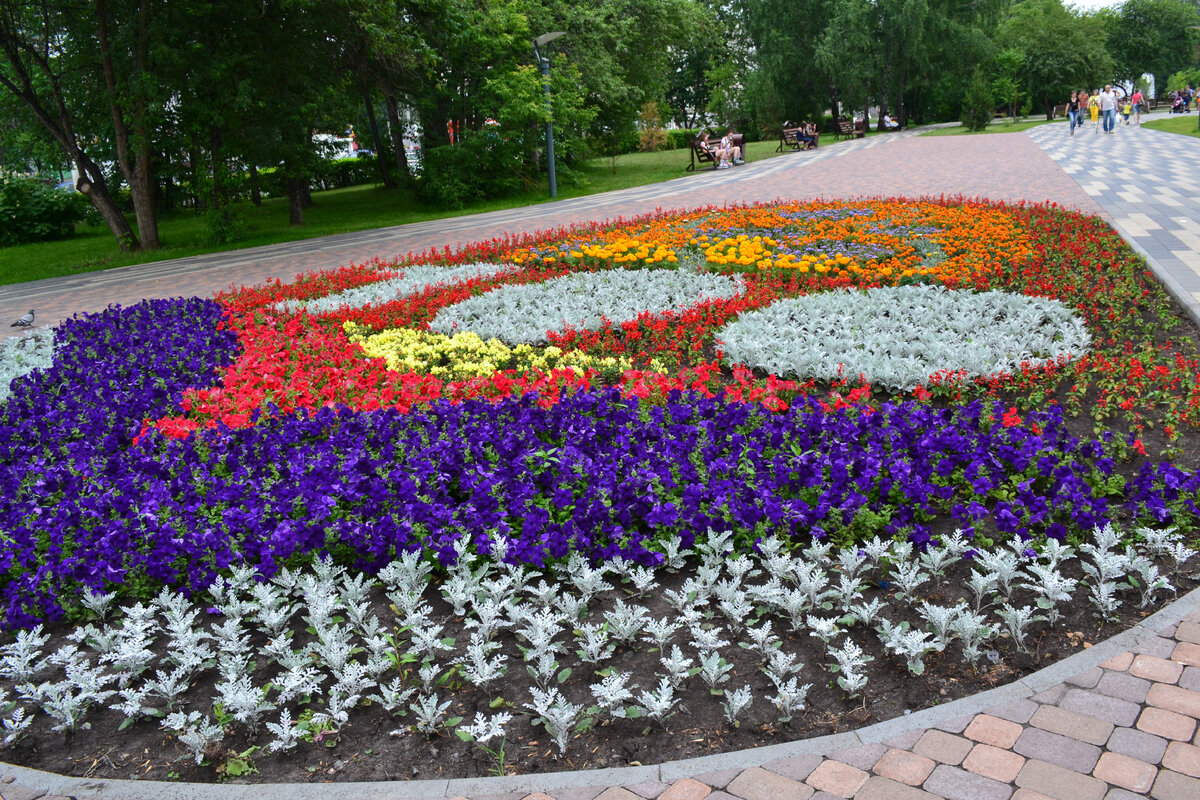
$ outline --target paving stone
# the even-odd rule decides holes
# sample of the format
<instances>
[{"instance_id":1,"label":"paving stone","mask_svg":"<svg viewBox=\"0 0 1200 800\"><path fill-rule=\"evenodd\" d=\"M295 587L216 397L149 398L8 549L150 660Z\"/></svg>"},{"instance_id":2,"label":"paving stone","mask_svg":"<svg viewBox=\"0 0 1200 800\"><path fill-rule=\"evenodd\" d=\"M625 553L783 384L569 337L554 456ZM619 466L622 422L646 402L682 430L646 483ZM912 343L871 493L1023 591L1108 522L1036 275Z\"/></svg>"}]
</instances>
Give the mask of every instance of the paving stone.
<instances>
[{"instance_id":1,"label":"paving stone","mask_svg":"<svg viewBox=\"0 0 1200 800\"><path fill-rule=\"evenodd\" d=\"M691 778L685 778L675 782L659 796L659 800L703 800L713 792L712 788Z\"/></svg>"},{"instance_id":2,"label":"paving stone","mask_svg":"<svg viewBox=\"0 0 1200 800\"><path fill-rule=\"evenodd\" d=\"M719 770L700 774L695 776L695 779L716 789L723 789L735 778L741 773L742 769L738 768L731 768L729 769Z\"/></svg>"},{"instance_id":3,"label":"paving stone","mask_svg":"<svg viewBox=\"0 0 1200 800\"><path fill-rule=\"evenodd\" d=\"M912 786L918 786L922 784L936 766L936 762L925 756L899 749L890 749L874 766L874 773L892 781Z\"/></svg>"},{"instance_id":4,"label":"paving stone","mask_svg":"<svg viewBox=\"0 0 1200 800\"><path fill-rule=\"evenodd\" d=\"M526 796L525 796L524 800L556 800L553 797L543 792L535 792Z\"/></svg>"},{"instance_id":5,"label":"paving stone","mask_svg":"<svg viewBox=\"0 0 1200 800\"><path fill-rule=\"evenodd\" d=\"M887 746L881 743L871 743L852 748L843 749L829 755L828 757L865 771L869 771L887 750Z\"/></svg>"},{"instance_id":6,"label":"paving stone","mask_svg":"<svg viewBox=\"0 0 1200 800\"><path fill-rule=\"evenodd\" d=\"M47 794L45 790L37 789L32 789L17 785L9 784L0 789L0 800L36 800L43 797Z\"/></svg>"},{"instance_id":7,"label":"paving stone","mask_svg":"<svg viewBox=\"0 0 1200 800\"><path fill-rule=\"evenodd\" d=\"M757 766L744 771L725 788L728 793L746 800L807 800L815 791L808 786Z\"/></svg>"},{"instance_id":8,"label":"paving stone","mask_svg":"<svg viewBox=\"0 0 1200 800\"><path fill-rule=\"evenodd\" d=\"M1098 667L1094 667L1083 672L1066 679L1065 683L1082 688L1089 689L1095 687L1102 677L1105 672Z\"/></svg>"},{"instance_id":9,"label":"paving stone","mask_svg":"<svg viewBox=\"0 0 1200 800\"><path fill-rule=\"evenodd\" d=\"M1200 780L1165 769L1160 771L1150 794L1156 800L1194 800L1200 796Z\"/></svg>"},{"instance_id":10,"label":"paving stone","mask_svg":"<svg viewBox=\"0 0 1200 800\"><path fill-rule=\"evenodd\" d=\"M1109 740L1114 728L1113 724L1107 721L1054 706L1041 706L1031 719L1030 724L1038 728L1092 744L1102 745Z\"/></svg>"},{"instance_id":11,"label":"paving stone","mask_svg":"<svg viewBox=\"0 0 1200 800\"><path fill-rule=\"evenodd\" d=\"M912 748L925 732L925 729L916 729L897 736L887 740L883 743L890 747L903 750L911 750Z\"/></svg>"},{"instance_id":12,"label":"paving stone","mask_svg":"<svg viewBox=\"0 0 1200 800\"><path fill-rule=\"evenodd\" d=\"M552 793L556 800L594 800L607 788L600 786L593 786L589 787L570 787L556 790Z\"/></svg>"},{"instance_id":13,"label":"paving stone","mask_svg":"<svg viewBox=\"0 0 1200 800\"><path fill-rule=\"evenodd\" d=\"M1092 773L1095 777L1110 784L1139 793L1145 793L1152 787L1158 772L1156 766L1128 756L1113 752L1104 752Z\"/></svg>"},{"instance_id":14,"label":"paving stone","mask_svg":"<svg viewBox=\"0 0 1200 800\"><path fill-rule=\"evenodd\" d=\"M854 797L857 800L937 800L937 796L924 791L918 788L893 781L881 776L872 776L863 786Z\"/></svg>"},{"instance_id":15,"label":"paving stone","mask_svg":"<svg viewBox=\"0 0 1200 800\"><path fill-rule=\"evenodd\" d=\"M1135 646L1132 651L1136 654L1145 654L1163 658L1170 658L1176 644L1172 639L1155 636L1147 639Z\"/></svg>"},{"instance_id":16,"label":"paving stone","mask_svg":"<svg viewBox=\"0 0 1200 800\"><path fill-rule=\"evenodd\" d=\"M972 745L970 741L964 738L951 735L941 731L928 730L913 748L913 752L945 764L956 765L970 752Z\"/></svg>"},{"instance_id":17,"label":"paving stone","mask_svg":"<svg viewBox=\"0 0 1200 800\"><path fill-rule=\"evenodd\" d=\"M1165 754L1162 760L1163 767L1192 777L1200 777L1200 747L1182 742L1173 741L1169 743Z\"/></svg>"},{"instance_id":18,"label":"paving stone","mask_svg":"<svg viewBox=\"0 0 1200 800\"><path fill-rule=\"evenodd\" d=\"M1166 750L1168 740L1137 729L1127 728L1117 728L1105 746L1109 750L1155 764L1160 762Z\"/></svg>"},{"instance_id":19,"label":"paving stone","mask_svg":"<svg viewBox=\"0 0 1200 800\"><path fill-rule=\"evenodd\" d=\"M816 789L843 798L849 798L853 796L869 777L868 773L838 761L826 760L807 778L806 783Z\"/></svg>"},{"instance_id":20,"label":"paving stone","mask_svg":"<svg viewBox=\"0 0 1200 800\"><path fill-rule=\"evenodd\" d=\"M1196 719L1171 711L1154 707L1146 707L1137 721L1137 728L1146 732L1169 739L1184 741L1190 739L1197 726Z\"/></svg>"},{"instance_id":21,"label":"paving stone","mask_svg":"<svg viewBox=\"0 0 1200 800\"><path fill-rule=\"evenodd\" d=\"M934 728L948 733L957 734L962 732L969 724L973 720L973 715L962 716L943 721L935 724Z\"/></svg>"},{"instance_id":22,"label":"paving stone","mask_svg":"<svg viewBox=\"0 0 1200 800\"><path fill-rule=\"evenodd\" d=\"M1175 638L1180 641L1190 642L1200 644L1200 623L1192 621L1185 621L1180 623L1175 632Z\"/></svg>"},{"instance_id":23,"label":"paving stone","mask_svg":"<svg viewBox=\"0 0 1200 800\"><path fill-rule=\"evenodd\" d=\"M611 787L604 790L601 794L597 796L595 800L640 800L639 796L626 789L619 787Z\"/></svg>"},{"instance_id":24,"label":"paving stone","mask_svg":"<svg viewBox=\"0 0 1200 800\"><path fill-rule=\"evenodd\" d=\"M1113 788L1104 796L1104 800L1143 800L1146 796L1144 793L1140 794L1135 794L1124 789L1118 788Z\"/></svg>"},{"instance_id":25,"label":"paving stone","mask_svg":"<svg viewBox=\"0 0 1200 800\"><path fill-rule=\"evenodd\" d=\"M1028 758L1040 759L1067 769L1073 769L1088 773L1092 770L1100 755L1100 748L1090 744L1036 728L1027 728L1012 748L1015 752Z\"/></svg>"},{"instance_id":26,"label":"paving stone","mask_svg":"<svg viewBox=\"0 0 1200 800\"><path fill-rule=\"evenodd\" d=\"M938 766L924 783L925 790L948 800L1008 800L1014 791L1010 785L955 767L943 764Z\"/></svg>"},{"instance_id":27,"label":"paving stone","mask_svg":"<svg viewBox=\"0 0 1200 800\"><path fill-rule=\"evenodd\" d=\"M1052 705L1058 703L1064 695L1067 689L1066 684L1057 684L1032 696L1029 700L1041 704L1048 704Z\"/></svg>"},{"instance_id":28,"label":"paving stone","mask_svg":"<svg viewBox=\"0 0 1200 800\"><path fill-rule=\"evenodd\" d=\"M1143 702L1151 686L1151 682L1128 673L1106 672L1095 687L1095 691L1101 694L1139 704Z\"/></svg>"},{"instance_id":29,"label":"paving stone","mask_svg":"<svg viewBox=\"0 0 1200 800\"><path fill-rule=\"evenodd\" d=\"M1055 800L1048 796L1030 789L1021 788L1015 792L1011 800Z\"/></svg>"},{"instance_id":30,"label":"paving stone","mask_svg":"<svg viewBox=\"0 0 1200 800\"><path fill-rule=\"evenodd\" d=\"M1188 666L1182 670L1182 674L1178 682L1181 687L1193 691L1200 691L1200 667Z\"/></svg>"},{"instance_id":31,"label":"paving stone","mask_svg":"<svg viewBox=\"0 0 1200 800\"><path fill-rule=\"evenodd\" d=\"M1125 652L1110 658L1098 665L1100 668L1115 671L1124 671L1128 669L1133 661L1135 656L1132 652Z\"/></svg>"},{"instance_id":32,"label":"paving stone","mask_svg":"<svg viewBox=\"0 0 1200 800\"><path fill-rule=\"evenodd\" d=\"M1020 724L1026 724L1040 706L1027 699L1021 698L987 709L986 713L996 717Z\"/></svg>"},{"instance_id":33,"label":"paving stone","mask_svg":"<svg viewBox=\"0 0 1200 800\"><path fill-rule=\"evenodd\" d=\"M1181 642L1176 645L1171 656L1171 660L1185 664L1195 666L1200 666L1200 644L1188 642Z\"/></svg>"},{"instance_id":34,"label":"paving stone","mask_svg":"<svg viewBox=\"0 0 1200 800\"><path fill-rule=\"evenodd\" d=\"M737 800L739 799L721 790L716 790L705 799L708 800Z\"/></svg>"},{"instance_id":35,"label":"paving stone","mask_svg":"<svg viewBox=\"0 0 1200 800\"><path fill-rule=\"evenodd\" d=\"M1025 765L1015 780L1017 786L1039 792L1056 800L1100 800L1105 794L1108 788L1105 783L1088 775L1079 773L1041 760L1031 759Z\"/></svg>"},{"instance_id":36,"label":"paving stone","mask_svg":"<svg viewBox=\"0 0 1200 800\"><path fill-rule=\"evenodd\" d=\"M1171 659L1164 659L1144 654L1136 656L1128 670L1131 675L1157 682L1168 683L1174 683L1178 681L1184 665Z\"/></svg>"},{"instance_id":37,"label":"paving stone","mask_svg":"<svg viewBox=\"0 0 1200 800\"><path fill-rule=\"evenodd\" d=\"M775 760L764 764L763 767L773 772L797 781L803 781L824 760L822 756L806 754L788 758Z\"/></svg>"},{"instance_id":38,"label":"paving stone","mask_svg":"<svg viewBox=\"0 0 1200 800\"><path fill-rule=\"evenodd\" d=\"M1169 710L1195 718L1200 718L1200 692L1190 690L1175 686L1164 684L1154 684L1151 688L1145 701L1151 705Z\"/></svg>"},{"instance_id":39,"label":"paving stone","mask_svg":"<svg viewBox=\"0 0 1200 800\"><path fill-rule=\"evenodd\" d=\"M1118 698L1079 689L1069 689L1058 703L1060 707L1083 714L1112 722L1113 724L1127 727L1133 724L1141 710L1139 704Z\"/></svg>"},{"instance_id":40,"label":"paving stone","mask_svg":"<svg viewBox=\"0 0 1200 800\"><path fill-rule=\"evenodd\" d=\"M1010 783L1020 771L1026 759L1010 750L979 743L964 760L962 765L966 770L1003 783Z\"/></svg>"},{"instance_id":41,"label":"paving stone","mask_svg":"<svg viewBox=\"0 0 1200 800\"><path fill-rule=\"evenodd\" d=\"M822 791L818 791L808 799L810 800L843 800L835 795ZM711 797L709 800L713 800Z\"/></svg>"},{"instance_id":42,"label":"paving stone","mask_svg":"<svg viewBox=\"0 0 1200 800\"><path fill-rule=\"evenodd\" d=\"M668 788L669 784L657 782L644 782L623 787L648 800L654 800Z\"/></svg>"},{"instance_id":43,"label":"paving stone","mask_svg":"<svg viewBox=\"0 0 1200 800\"><path fill-rule=\"evenodd\" d=\"M528 793L523 791L516 791L518 792L494 793L477 796L474 800L524 800ZM641 799L631 795L634 800L641 800ZM617 800L615 797L613 800Z\"/></svg>"},{"instance_id":44,"label":"paving stone","mask_svg":"<svg viewBox=\"0 0 1200 800\"><path fill-rule=\"evenodd\" d=\"M976 716L963 732L964 736L971 740L1001 748L1010 748L1020 736L1023 730L1022 725L987 714L981 714Z\"/></svg>"}]
</instances>

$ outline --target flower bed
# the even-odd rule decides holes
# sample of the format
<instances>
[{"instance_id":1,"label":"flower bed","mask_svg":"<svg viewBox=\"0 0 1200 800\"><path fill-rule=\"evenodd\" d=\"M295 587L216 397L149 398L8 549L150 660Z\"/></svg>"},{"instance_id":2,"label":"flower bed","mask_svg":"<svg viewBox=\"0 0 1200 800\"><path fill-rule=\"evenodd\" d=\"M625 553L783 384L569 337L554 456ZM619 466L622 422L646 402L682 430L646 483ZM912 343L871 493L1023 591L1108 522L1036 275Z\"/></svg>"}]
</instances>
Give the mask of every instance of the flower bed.
<instances>
[{"instance_id":1,"label":"flower bed","mask_svg":"<svg viewBox=\"0 0 1200 800\"><path fill-rule=\"evenodd\" d=\"M1098 221L1049 207L878 202L785 205L666 214L431 255L416 263L366 264L203 300L154 301L72 321L55 332L53 363L17 379L0 407L0 594L9 631L52 625L54 634L11 634L0 660L0 717L10 746L65 730L78 738L87 713L153 738L162 723L183 750L232 776L254 764L246 752L267 725L274 750L349 736L358 713L415 741L452 730L483 747L536 722L560 755L576 750L571 731L615 726L628 736L708 697L715 711L693 711L710 729L747 724L772 736L813 729L792 720L807 705L832 714L896 674L919 675L962 658L978 677L1025 664L1026 636L1067 648L1061 610L1106 624L1186 583L1200 492L1200 383L1195 336L1131 250ZM935 322L967 343L921 340ZM646 595L659 582L677 594L669 609ZM645 673L630 676L615 658L631 659ZM219 622L197 619L209 603ZM737 644L760 656L735 659ZM488 696L501 674L508 690Z\"/></svg>"}]
</instances>

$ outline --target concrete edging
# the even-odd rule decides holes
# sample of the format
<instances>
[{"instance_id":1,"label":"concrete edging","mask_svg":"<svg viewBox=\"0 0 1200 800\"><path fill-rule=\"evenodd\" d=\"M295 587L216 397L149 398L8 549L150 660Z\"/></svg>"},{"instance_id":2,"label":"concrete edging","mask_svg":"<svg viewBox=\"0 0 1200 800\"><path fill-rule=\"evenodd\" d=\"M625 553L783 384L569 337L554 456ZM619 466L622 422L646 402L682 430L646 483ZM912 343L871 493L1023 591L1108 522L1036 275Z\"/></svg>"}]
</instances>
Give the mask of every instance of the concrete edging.
<instances>
[{"instance_id":1,"label":"concrete edging","mask_svg":"<svg viewBox=\"0 0 1200 800\"><path fill-rule=\"evenodd\" d=\"M0 771L13 776L18 785L78 798L119 797L125 800L352 800L413 800L517 792L549 791L567 788L616 786L658 782L664 783L726 769L739 770L801 755L825 756L856 746L881 742L911 731L930 728L1015 700L1028 698L1096 666L1115 655L1130 650L1175 625L1200 606L1200 587L1187 593L1133 627L1014 682L981 693L848 732L756 748L653 765L487 778L381 782L292 784L208 784L74 778L0 762Z\"/></svg>"}]
</instances>

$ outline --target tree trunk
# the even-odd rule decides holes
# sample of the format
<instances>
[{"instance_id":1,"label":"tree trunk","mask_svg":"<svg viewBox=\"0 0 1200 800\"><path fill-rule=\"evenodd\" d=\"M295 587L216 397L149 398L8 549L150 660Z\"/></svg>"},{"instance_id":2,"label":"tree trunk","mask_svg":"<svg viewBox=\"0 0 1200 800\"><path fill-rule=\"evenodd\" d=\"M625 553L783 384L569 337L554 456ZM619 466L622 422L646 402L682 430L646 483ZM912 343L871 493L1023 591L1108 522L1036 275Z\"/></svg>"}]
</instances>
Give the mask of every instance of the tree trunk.
<instances>
[{"instance_id":1,"label":"tree trunk","mask_svg":"<svg viewBox=\"0 0 1200 800\"><path fill-rule=\"evenodd\" d=\"M189 145L188 149L192 182L192 193L196 211L202 212L208 208L208 201L202 188L204 184L204 176L201 169L202 157L197 138L193 133L189 138Z\"/></svg>"},{"instance_id":2,"label":"tree trunk","mask_svg":"<svg viewBox=\"0 0 1200 800\"><path fill-rule=\"evenodd\" d=\"M223 133L219 125L211 124L209 131L209 152L212 178L211 191L212 206L215 211L224 207L228 202L227 186L228 182L227 169L223 154Z\"/></svg>"},{"instance_id":3,"label":"tree trunk","mask_svg":"<svg viewBox=\"0 0 1200 800\"><path fill-rule=\"evenodd\" d=\"M384 156L384 148L375 113L369 85L364 77L363 84L363 92L375 154L375 159L378 166L385 189L394 189L396 185L389 170L387 160Z\"/></svg>"},{"instance_id":4,"label":"tree trunk","mask_svg":"<svg viewBox=\"0 0 1200 800\"><path fill-rule=\"evenodd\" d=\"M304 182L298 178L288 177L287 183L289 206L289 225L294 226L298 226L303 224L304 209Z\"/></svg>"},{"instance_id":5,"label":"tree trunk","mask_svg":"<svg viewBox=\"0 0 1200 800\"><path fill-rule=\"evenodd\" d=\"M135 130L132 145L129 126L118 100L118 92L108 33L109 26L105 0L97 0L98 40L118 158L118 164L130 190L141 241L140 249L155 250L159 248L150 137L146 118L148 111L142 88L135 88L130 98ZM146 72L146 43L150 3L140 3L133 50L135 81Z\"/></svg>"},{"instance_id":6,"label":"tree trunk","mask_svg":"<svg viewBox=\"0 0 1200 800\"><path fill-rule=\"evenodd\" d=\"M395 161L399 175L399 181L402 185L407 183L410 175L406 150L404 144L404 129L399 117L397 100L393 92L385 90L385 102Z\"/></svg>"},{"instance_id":7,"label":"tree trunk","mask_svg":"<svg viewBox=\"0 0 1200 800\"><path fill-rule=\"evenodd\" d=\"M310 180L306 178L299 179L299 189L301 201L304 208L314 207L315 203L312 197Z\"/></svg>"},{"instance_id":8,"label":"tree trunk","mask_svg":"<svg viewBox=\"0 0 1200 800\"><path fill-rule=\"evenodd\" d=\"M109 191L101 169L89 158L80 149L71 155L80 176L75 187L87 197L113 233L121 250L126 253L139 249L139 242L126 217L117 206Z\"/></svg>"}]
</instances>

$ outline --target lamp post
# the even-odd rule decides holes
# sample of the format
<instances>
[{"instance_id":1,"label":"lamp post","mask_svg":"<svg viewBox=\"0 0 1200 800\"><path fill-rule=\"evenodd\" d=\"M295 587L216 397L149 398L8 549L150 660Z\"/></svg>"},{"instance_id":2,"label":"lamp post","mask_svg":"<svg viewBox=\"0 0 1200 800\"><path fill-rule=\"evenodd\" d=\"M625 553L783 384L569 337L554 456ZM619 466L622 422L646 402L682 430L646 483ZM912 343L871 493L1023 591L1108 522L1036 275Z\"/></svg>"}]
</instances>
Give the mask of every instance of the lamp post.
<instances>
[{"instance_id":1,"label":"lamp post","mask_svg":"<svg viewBox=\"0 0 1200 800\"><path fill-rule=\"evenodd\" d=\"M549 58L542 55L542 49L550 42L564 35L564 31L543 34L533 40L533 47L542 75L548 117L546 124L546 143L550 197L554 199L557 195L553 138L552 111L549 76L550 64Z\"/></svg>"}]
</instances>

